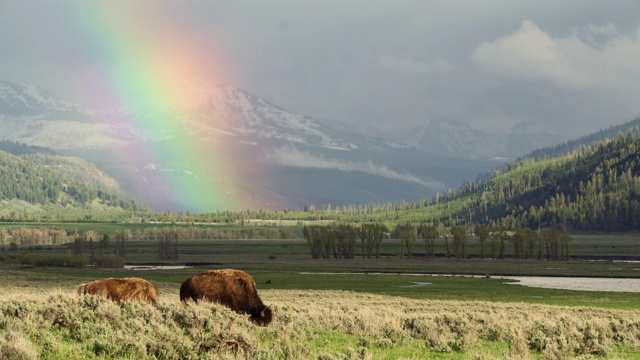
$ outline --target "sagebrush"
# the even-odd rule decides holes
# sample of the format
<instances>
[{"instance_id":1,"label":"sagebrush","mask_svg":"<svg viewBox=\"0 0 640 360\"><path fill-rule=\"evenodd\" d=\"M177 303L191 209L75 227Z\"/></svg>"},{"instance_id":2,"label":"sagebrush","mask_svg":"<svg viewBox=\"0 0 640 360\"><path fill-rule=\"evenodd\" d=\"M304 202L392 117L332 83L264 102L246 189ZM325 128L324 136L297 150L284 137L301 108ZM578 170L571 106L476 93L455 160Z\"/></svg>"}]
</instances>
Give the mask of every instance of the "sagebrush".
<instances>
[{"instance_id":1,"label":"sagebrush","mask_svg":"<svg viewBox=\"0 0 640 360\"><path fill-rule=\"evenodd\" d=\"M640 312L636 311L505 303L414 300L398 297L338 291L265 290L260 292L264 302L273 308L274 318L269 327L255 327L247 318L219 305L204 303L180 303L175 285L160 284L161 299L156 307L132 301L118 304L102 298L90 296L77 297L62 289L52 293L26 292L16 300L0 296L0 358L15 359L43 358L202 359L288 359L311 358L337 359L356 358L423 358L436 354L477 358L523 358L540 356L547 359L559 359L578 356L589 357L615 356L616 350L622 347L637 354L640 347ZM496 344L495 349L487 352L485 344Z\"/></svg>"}]
</instances>

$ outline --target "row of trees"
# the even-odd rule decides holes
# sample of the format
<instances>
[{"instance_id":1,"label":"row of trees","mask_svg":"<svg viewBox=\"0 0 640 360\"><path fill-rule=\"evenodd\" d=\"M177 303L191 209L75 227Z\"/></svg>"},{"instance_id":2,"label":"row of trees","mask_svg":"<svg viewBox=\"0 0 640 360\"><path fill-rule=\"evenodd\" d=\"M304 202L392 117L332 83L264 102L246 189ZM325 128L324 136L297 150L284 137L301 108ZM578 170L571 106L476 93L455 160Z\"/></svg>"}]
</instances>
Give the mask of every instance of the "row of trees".
<instances>
[{"instance_id":1,"label":"row of trees","mask_svg":"<svg viewBox=\"0 0 640 360\"><path fill-rule=\"evenodd\" d=\"M517 259L542 259L563 260L569 258L569 249L571 241L571 237L566 231L562 231L555 228L548 228L542 231L536 231L529 229L520 229L515 232L511 238L514 248L514 257Z\"/></svg>"},{"instance_id":2,"label":"row of trees","mask_svg":"<svg viewBox=\"0 0 640 360\"><path fill-rule=\"evenodd\" d=\"M93 231L87 231L75 235L73 239L73 243L72 247L74 255L89 255L93 257L98 255L102 255L105 253L110 242L110 237L106 234L101 237Z\"/></svg>"},{"instance_id":3,"label":"row of trees","mask_svg":"<svg viewBox=\"0 0 640 360\"><path fill-rule=\"evenodd\" d=\"M73 240L73 250L75 254L92 256L103 255L113 239L115 243L115 255L125 258L127 254L127 243L134 241L153 241L158 243L157 252L159 260L178 260L178 242L184 240L246 239L254 238L259 239L276 239L291 238L295 236L292 228L268 229L249 228L237 229L215 229L210 227L192 226L168 226L166 227L155 227L132 231L128 229L116 230L112 237L108 234L99 234L93 231L87 231L69 235ZM20 228L21 229L0 229L0 236L2 231L21 234L25 233L31 235L49 230ZM26 236L22 238L8 236L7 239L12 239L19 244L32 244L31 240ZM342 256L353 257L353 254L345 253L351 246L341 245L341 251ZM340 245L348 234L340 233ZM64 234L67 238L65 230L60 230ZM43 242L48 244L53 242Z\"/></svg>"},{"instance_id":4,"label":"row of trees","mask_svg":"<svg viewBox=\"0 0 640 360\"><path fill-rule=\"evenodd\" d=\"M424 244L424 255L435 256L435 242L440 239L446 258L453 257L460 259L470 258L469 243L472 236L476 236L479 246L478 257L482 258L489 257L497 259L505 259L507 246L514 251L508 256L519 259L569 260L571 237L567 231L554 228L546 228L542 230L520 229L508 231L504 228L489 228L478 223L472 230L463 226L441 227L429 224L416 225L409 222L400 222L390 232L385 225L380 223L367 223L357 226L349 224L333 224L326 226L304 226L303 236L307 242L313 259L354 259L356 252L356 245L360 239L362 257L372 258L375 253L377 259L380 255L380 249L383 239L398 239L400 247L400 258L411 258L420 239Z\"/></svg>"},{"instance_id":5,"label":"row of trees","mask_svg":"<svg viewBox=\"0 0 640 360\"><path fill-rule=\"evenodd\" d=\"M13 243L19 245L55 245L69 242L67 230L56 228L24 228L0 228L0 244L5 245Z\"/></svg>"},{"instance_id":6,"label":"row of trees","mask_svg":"<svg viewBox=\"0 0 640 360\"><path fill-rule=\"evenodd\" d=\"M254 227L232 228L228 229L211 226L183 225L173 225L175 226L153 227L147 227L130 232L132 240L143 241L151 240L154 241L162 237L166 236L166 233L171 233L171 236L180 240L192 239L203 240L215 240L252 239L291 239L296 237L292 227L262 228Z\"/></svg>"},{"instance_id":7,"label":"row of trees","mask_svg":"<svg viewBox=\"0 0 640 360\"><path fill-rule=\"evenodd\" d=\"M387 230L385 225L378 223L373 223L369 224L363 224L358 227L350 224L334 224L326 226L307 226L303 227L303 236L309 245L313 259L327 259L332 257L336 259L354 259L356 251L355 250L358 239L361 243L362 257L366 257L370 258L375 254L376 258L380 256L380 246Z\"/></svg>"},{"instance_id":8,"label":"row of trees","mask_svg":"<svg viewBox=\"0 0 640 360\"><path fill-rule=\"evenodd\" d=\"M75 255L83 255L92 258L99 258L107 254L107 249L110 245L111 241L111 237L107 234L100 236L93 231L88 231L75 235L72 250ZM178 233L175 228L168 228L161 231L157 232L154 240L158 242L157 252L158 260L178 260ZM127 243L133 240L133 234L127 229L125 230L117 230L114 235L115 243L115 256L124 259L127 255Z\"/></svg>"},{"instance_id":9,"label":"row of trees","mask_svg":"<svg viewBox=\"0 0 640 360\"><path fill-rule=\"evenodd\" d=\"M245 228L223 229L213 227L193 226L181 226L153 227L147 227L132 231L128 229L120 230L113 235L116 239L122 238L126 241L156 241L169 238L179 240L194 239L198 240L235 239L292 239L300 236L290 227L264 228L247 227ZM0 245L6 245L13 243L20 245L57 245L74 241L79 238L86 242L98 242L105 236L92 231L77 233L58 228L32 228L23 227L19 228L0 228Z\"/></svg>"}]
</instances>

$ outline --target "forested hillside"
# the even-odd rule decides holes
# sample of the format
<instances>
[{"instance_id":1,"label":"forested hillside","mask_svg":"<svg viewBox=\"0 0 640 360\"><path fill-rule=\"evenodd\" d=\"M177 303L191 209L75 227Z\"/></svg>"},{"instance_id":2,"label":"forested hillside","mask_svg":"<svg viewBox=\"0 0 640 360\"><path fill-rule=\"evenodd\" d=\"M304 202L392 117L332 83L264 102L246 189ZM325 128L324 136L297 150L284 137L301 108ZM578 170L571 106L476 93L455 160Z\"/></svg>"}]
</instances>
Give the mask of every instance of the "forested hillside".
<instances>
[{"instance_id":1,"label":"forested hillside","mask_svg":"<svg viewBox=\"0 0 640 360\"><path fill-rule=\"evenodd\" d=\"M11 154L19 156L21 155L41 153L54 155L57 153L51 149L44 147L28 145L20 143L13 141L4 140L0 140L0 151L4 151Z\"/></svg>"},{"instance_id":2,"label":"forested hillside","mask_svg":"<svg viewBox=\"0 0 640 360\"><path fill-rule=\"evenodd\" d=\"M26 154L19 156L23 159L41 166L75 181L97 190L101 190L113 193L119 196L125 194L117 181L103 171L99 169L92 163L81 158L64 156L48 153L39 152Z\"/></svg>"},{"instance_id":3,"label":"forested hillside","mask_svg":"<svg viewBox=\"0 0 640 360\"><path fill-rule=\"evenodd\" d=\"M417 213L432 213L431 220L449 223L484 223L490 225L502 225L508 228L559 226L566 226L579 230L614 231L640 230L640 160L637 153L640 148L640 133L629 130L626 135L620 134L616 139L585 146L580 151L558 157L540 160L526 159L515 161L502 170L495 171L489 180L466 184L463 188L444 196Z\"/></svg>"},{"instance_id":4,"label":"forested hillside","mask_svg":"<svg viewBox=\"0 0 640 360\"><path fill-rule=\"evenodd\" d=\"M539 161L528 159L513 162L506 168L504 173L496 172L490 181L466 185L463 190L449 196L449 202L465 204L457 211L451 212L451 218L467 219L473 222L500 223L508 227L568 226L580 230L615 231L640 230L640 165L638 155L640 147L640 132L627 131L626 135L619 135L616 139L594 144L572 154Z\"/></svg>"},{"instance_id":5,"label":"forested hillside","mask_svg":"<svg viewBox=\"0 0 640 360\"><path fill-rule=\"evenodd\" d=\"M311 208L304 211L267 212L238 214L247 218L315 220L329 220L355 222L369 222L378 221L389 223L408 221L415 223L430 223L447 226L481 224L511 228L566 227L577 230L594 231L640 231L640 131L629 130L626 134L620 134L615 139L584 146L578 151L562 156L537 160L528 158L512 162L507 166L492 173L487 179L467 183L457 190L438 195L433 199L407 203L315 209Z\"/></svg>"},{"instance_id":6,"label":"forested hillside","mask_svg":"<svg viewBox=\"0 0 640 360\"><path fill-rule=\"evenodd\" d=\"M84 207L95 202L99 205L127 210L144 210L147 208L136 201L122 199L110 192L95 189L79 182L72 180L61 174L50 170L42 166L6 152L0 150L0 200L21 200L33 204L49 205L54 204L66 207Z\"/></svg>"},{"instance_id":7,"label":"forested hillside","mask_svg":"<svg viewBox=\"0 0 640 360\"><path fill-rule=\"evenodd\" d=\"M513 162L502 170L496 170L489 179L465 184L461 189L444 195L427 204L418 204L418 208L398 212L400 218L409 217L452 225L459 224L482 223L489 225L499 225L509 228L559 226L565 226L578 230L613 231L640 230L640 160L637 153L640 148L640 133L629 130L625 135L620 134L616 139L585 146L579 151L563 156L539 160L525 159Z\"/></svg>"}]
</instances>

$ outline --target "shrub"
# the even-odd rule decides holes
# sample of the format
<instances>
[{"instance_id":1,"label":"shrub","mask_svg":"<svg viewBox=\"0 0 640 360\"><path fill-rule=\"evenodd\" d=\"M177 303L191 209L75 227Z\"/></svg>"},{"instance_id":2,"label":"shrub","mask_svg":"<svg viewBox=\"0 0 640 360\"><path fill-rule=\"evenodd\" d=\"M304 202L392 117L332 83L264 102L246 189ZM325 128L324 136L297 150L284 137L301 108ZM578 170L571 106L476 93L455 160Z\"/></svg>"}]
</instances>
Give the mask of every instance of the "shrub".
<instances>
[{"instance_id":1,"label":"shrub","mask_svg":"<svg viewBox=\"0 0 640 360\"><path fill-rule=\"evenodd\" d=\"M178 302L177 284L166 292L172 294L155 306L136 302L115 303L104 298L90 295L78 297L69 293L52 296L39 296L34 300L0 300L0 359L58 358L78 358L244 359L319 358L331 359L364 358L418 358L412 354L440 355L435 352L447 353L456 358L537 358L552 359L580 357L590 358L606 356L618 346L637 347L640 340L640 312L546 305L418 300L349 292L268 290L263 293L277 315L268 328L256 327L245 317L223 306L203 302L182 304ZM478 349L479 341L501 342L494 350ZM318 343L319 334L329 334L328 340ZM42 282L29 286L46 289Z\"/></svg>"},{"instance_id":2,"label":"shrub","mask_svg":"<svg viewBox=\"0 0 640 360\"><path fill-rule=\"evenodd\" d=\"M41 256L36 255L34 254L24 253L18 258L17 262L20 264L24 265L28 265L39 266L37 265L41 260Z\"/></svg>"},{"instance_id":3,"label":"shrub","mask_svg":"<svg viewBox=\"0 0 640 360\"><path fill-rule=\"evenodd\" d=\"M87 256L81 255L67 255L63 257L66 265L68 267L73 267L78 268L86 266L89 262Z\"/></svg>"},{"instance_id":4,"label":"shrub","mask_svg":"<svg viewBox=\"0 0 640 360\"><path fill-rule=\"evenodd\" d=\"M60 256L46 257L34 254L24 253L17 259L18 264L37 266L46 266L69 267L85 267L88 263L88 258L83 255L66 255Z\"/></svg>"},{"instance_id":5,"label":"shrub","mask_svg":"<svg viewBox=\"0 0 640 360\"><path fill-rule=\"evenodd\" d=\"M0 358L8 360L19 359L38 359L38 353L31 342L24 337L22 333L16 330L8 330L0 340Z\"/></svg>"},{"instance_id":6,"label":"shrub","mask_svg":"<svg viewBox=\"0 0 640 360\"><path fill-rule=\"evenodd\" d=\"M121 268L125 266L126 260L125 258L115 255L101 255L93 258L93 262L94 262L96 266L106 268Z\"/></svg>"}]
</instances>

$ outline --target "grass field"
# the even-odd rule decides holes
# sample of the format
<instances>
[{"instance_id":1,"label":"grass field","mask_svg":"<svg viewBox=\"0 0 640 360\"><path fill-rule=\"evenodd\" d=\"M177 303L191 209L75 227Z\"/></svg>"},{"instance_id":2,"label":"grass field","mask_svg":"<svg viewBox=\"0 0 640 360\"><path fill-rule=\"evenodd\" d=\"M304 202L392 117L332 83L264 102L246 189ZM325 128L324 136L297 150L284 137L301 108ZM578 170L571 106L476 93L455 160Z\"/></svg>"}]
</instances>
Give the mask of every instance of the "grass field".
<instances>
[{"instance_id":1,"label":"grass field","mask_svg":"<svg viewBox=\"0 0 640 360\"><path fill-rule=\"evenodd\" d=\"M637 293L624 293L533 288L515 285L513 281L501 276L482 277L450 276L429 276L430 272L419 272L419 269L402 268L403 273L390 271L389 263L384 270L388 273L374 273L375 269L368 268L368 273L345 271L338 262L330 262L334 265L330 267L327 261L322 263L327 267L323 270L314 269L307 261L306 267L301 269L271 268L243 266L232 266L232 264L221 264L178 270L154 270L150 271L130 270L96 269L90 271L92 277L86 278L86 269L44 268L22 269L21 273L41 279L45 279L50 276L59 276L78 279L78 283L97 278L139 276L155 282L169 283L177 286L192 274L212 268L234 267L245 270L252 275L261 290L343 290L364 293L398 296L415 299L468 301L483 301L599 307L603 308L640 310ZM447 265L452 267L461 261L447 261ZM429 283L417 287L416 283Z\"/></svg>"},{"instance_id":2,"label":"grass field","mask_svg":"<svg viewBox=\"0 0 640 360\"><path fill-rule=\"evenodd\" d=\"M364 279L359 275L313 275L281 273L281 278L270 278L274 274L255 273L261 298L274 310L274 322L267 328L255 327L247 318L218 305L202 303L182 305L178 296L179 283L197 269L186 269L186 273L169 275L158 272L137 272L136 275L151 279L159 285L160 301L157 307L136 303L115 304L105 299L75 295L76 286L81 282L106 275L125 276L126 272L48 272L8 268L3 269L0 285L0 357L4 359L46 358L51 359L325 359L518 359L526 358L561 359L571 357L619 359L640 357L640 311L612 309L604 303L596 307L533 304L519 301L539 292L534 289L500 284L500 280L457 278L372 275ZM481 288L504 290L489 301L467 300ZM559 303L573 304L585 295L578 292L560 292L554 295ZM432 281L433 287L405 289L404 284L425 280ZM472 292L455 301L438 299L456 297L456 288L466 288ZM326 279L305 286L300 283L322 278ZM273 284L262 284L267 275ZM334 289L351 287L354 291ZM438 290L421 292L429 288Z\"/></svg>"},{"instance_id":3,"label":"grass field","mask_svg":"<svg viewBox=\"0 0 640 360\"><path fill-rule=\"evenodd\" d=\"M391 240L383 245L384 255L380 259L312 260L304 240L231 240L197 241L179 242L179 260L170 263L201 263L199 267L176 270L150 270L38 267L23 267L14 261L26 252L46 256L68 253L71 246L22 246L14 250L5 248L0 254L5 261L0 266L0 358L47 358L60 359L111 358L134 359L144 358L351 359L421 359L426 358L459 359L532 358L559 359L571 357L624 359L640 357L640 306L635 293L590 292L531 288L511 284L503 276L520 275L619 277L640 277L640 264L608 261L549 261L427 258L423 256L400 259L398 245ZM275 320L268 328L256 328L243 316L216 305L202 304L184 306L179 302L178 289L184 279L207 268L242 268L254 277L263 301L274 308ZM115 304L102 299L76 297L77 284L98 278L140 276L159 284L161 302L156 308L140 304ZM635 251L636 236L575 237L574 245L585 249L612 244L619 251ZM142 264L155 263L156 242L140 241L128 243L127 257L130 262ZM429 274L474 274L479 276L433 276Z\"/></svg>"},{"instance_id":4,"label":"grass field","mask_svg":"<svg viewBox=\"0 0 640 360\"><path fill-rule=\"evenodd\" d=\"M640 234L572 234L570 253L573 258L594 259L617 259L640 260ZM65 229L70 233L92 231L100 236L106 234L111 237L111 251L113 252L114 235L117 231L128 230L134 234L155 228L189 227L191 225L146 223L0 223L0 228L52 228ZM286 240L270 240L266 242L260 242L261 238L253 238L248 242L232 239L242 251L255 253L261 250L275 254L308 254L309 250L305 241L302 237L302 230L298 227L294 226L288 228L287 232L291 238ZM199 255L198 251L204 249L214 251L216 247L228 249L232 244L223 240L210 241L202 240L179 240L179 250L185 261L189 261L193 255ZM145 243L132 241L127 244L131 248L130 261L152 261L156 251L154 242ZM203 229L209 228L219 232L232 231L240 232L255 229L255 235L259 237L259 230L277 232L278 226L250 226L228 225L195 225ZM399 256L401 252L399 241L395 239L384 239L380 251L384 256ZM478 239L474 237L470 237L466 253L472 258L477 258L480 253L480 245ZM445 241L441 238L435 242L435 254L440 257L444 257L446 253ZM413 255L417 257L425 255L424 241L419 240L414 244ZM513 253L513 246L508 241L505 245L505 256L510 257ZM490 242L485 245L485 253L489 254L491 250ZM18 244L21 249L34 248L28 244ZM361 252L360 243L356 247L356 255ZM73 236L69 236L65 241L73 242ZM139 258L139 254L144 254L147 258ZM4 247L0 243L0 250ZM62 251L69 250L62 247Z\"/></svg>"},{"instance_id":5,"label":"grass field","mask_svg":"<svg viewBox=\"0 0 640 360\"><path fill-rule=\"evenodd\" d=\"M610 249L610 261L545 261L504 259L500 260L474 258L461 260L447 259L442 256L432 257L425 257L422 248L417 244L412 258L401 258L398 240L385 240L381 247L381 258L364 259L356 247L356 259L344 260L331 259L317 260L311 259L307 243L303 239L283 240L182 240L178 242L178 260L161 261L166 264L207 264L218 267L233 267L255 270L295 270L361 272L405 272L446 274L505 275L622 277L640 278L640 264L632 262L613 262L611 258L640 257L640 238L636 235L576 235L572 244L572 253L579 257L593 252L595 248ZM69 243L62 245L20 245L14 248L7 245L0 246L0 260L7 262L16 261L25 254L31 254L47 257L72 253L73 245ZM126 245L126 257L129 264L159 263L158 256L158 243L154 241L129 241ZM115 253L115 244L112 240L104 253Z\"/></svg>"}]
</instances>

